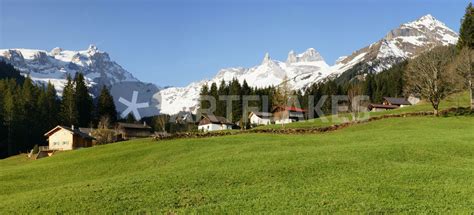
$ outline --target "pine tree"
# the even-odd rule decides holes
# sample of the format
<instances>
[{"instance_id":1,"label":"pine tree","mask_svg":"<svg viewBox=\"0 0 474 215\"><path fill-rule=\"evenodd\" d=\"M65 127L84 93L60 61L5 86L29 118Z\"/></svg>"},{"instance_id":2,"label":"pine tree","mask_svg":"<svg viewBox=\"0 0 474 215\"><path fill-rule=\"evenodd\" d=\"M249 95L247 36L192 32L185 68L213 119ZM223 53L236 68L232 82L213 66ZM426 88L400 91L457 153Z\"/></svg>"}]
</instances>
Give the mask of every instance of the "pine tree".
<instances>
[{"instance_id":1,"label":"pine tree","mask_svg":"<svg viewBox=\"0 0 474 215\"><path fill-rule=\"evenodd\" d=\"M33 85L33 83L30 77L27 77L24 82L20 93L21 95L19 98L19 103L16 107L18 111L17 117L21 122L18 127L18 132L22 134L20 138L20 135L17 140L18 140L19 150L24 151L28 149L28 144L32 144L34 137L39 137L42 130L39 126L34 126L37 122L43 120L37 117L40 116L36 112L37 107L36 106L38 97L37 92L37 87Z\"/></svg>"},{"instance_id":2,"label":"pine tree","mask_svg":"<svg viewBox=\"0 0 474 215\"><path fill-rule=\"evenodd\" d=\"M246 80L244 80L241 88L241 95L251 95L252 91L252 90L249 86Z\"/></svg>"},{"instance_id":3,"label":"pine tree","mask_svg":"<svg viewBox=\"0 0 474 215\"><path fill-rule=\"evenodd\" d=\"M85 83L84 77L82 73L76 73L75 80L74 79L75 87L75 98L76 106L78 114L78 122L79 126L83 126L86 127L92 122L93 100Z\"/></svg>"},{"instance_id":4,"label":"pine tree","mask_svg":"<svg viewBox=\"0 0 474 215\"><path fill-rule=\"evenodd\" d=\"M39 114L41 119L44 123L42 125L43 130L49 130L55 127L59 122L57 115L57 114L60 110L60 101L57 96L57 93L53 85L49 82L48 83L46 87L47 88L42 89L38 97L38 104L37 106L39 110Z\"/></svg>"},{"instance_id":5,"label":"pine tree","mask_svg":"<svg viewBox=\"0 0 474 215\"><path fill-rule=\"evenodd\" d=\"M459 51L464 48L466 47L470 48L474 48L474 9L471 2L470 2L466 8L464 17L463 17L459 35L459 37L457 45L457 50Z\"/></svg>"},{"instance_id":6,"label":"pine tree","mask_svg":"<svg viewBox=\"0 0 474 215\"><path fill-rule=\"evenodd\" d=\"M219 116L225 116L226 114L226 101L217 99L216 115ZM227 96L228 94L228 87L225 81L223 80L221 80L218 91L218 95L221 96Z\"/></svg>"},{"instance_id":7,"label":"pine tree","mask_svg":"<svg viewBox=\"0 0 474 215\"><path fill-rule=\"evenodd\" d=\"M252 89L248 84L246 80L244 80L241 88L241 96L250 96L254 93L252 93ZM255 101L249 101L248 105L251 107L252 107L256 106ZM243 110L246 111L242 113L245 115L248 115L247 110Z\"/></svg>"},{"instance_id":8,"label":"pine tree","mask_svg":"<svg viewBox=\"0 0 474 215\"><path fill-rule=\"evenodd\" d=\"M4 117L5 113L4 108L4 98L6 91L6 84L4 80L0 80L0 158L6 157L8 156L7 145L7 129L5 126L5 122Z\"/></svg>"},{"instance_id":9,"label":"pine tree","mask_svg":"<svg viewBox=\"0 0 474 215\"><path fill-rule=\"evenodd\" d=\"M17 112L16 102L14 101L17 101L14 94L14 89L12 89L12 86L8 86L4 94L4 98L3 107L4 115L3 113L5 126L7 129L7 154L10 155L15 153L16 146L15 148L14 144L14 131L17 124L17 120L18 120L16 117L18 113Z\"/></svg>"},{"instance_id":10,"label":"pine tree","mask_svg":"<svg viewBox=\"0 0 474 215\"><path fill-rule=\"evenodd\" d=\"M129 113L126 118L126 122L129 123L136 123L137 121L132 113Z\"/></svg>"},{"instance_id":11,"label":"pine tree","mask_svg":"<svg viewBox=\"0 0 474 215\"><path fill-rule=\"evenodd\" d=\"M213 97L215 99L216 103L217 103L217 102L219 98L218 92L218 88L216 83L212 83L209 91L209 95ZM216 105L218 104L214 104Z\"/></svg>"},{"instance_id":12,"label":"pine tree","mask_svg":"<svg viewBox=\"0 0 474 215\"><path fill-rule=\"evenodd\" d=\"M238 96L239 98L239 100L232 101L232 121L235 122L239 122L242 117L242 110L241 91L241 86L238 80L234 78L231 82L230 86L229 95L232 96Z\"/></svg>"},{"instance_id":13,"label":"pine tree","mask_svg":"<svg viewBox=\"0 0 474 215\"><path fill-rule=\"evenodd\" d=\"M25 78L25 77L21 75L20 71L16 70L12 65L7 63L3 61L0 61L0 79L11 79L15 80L17 84L21 84L24 82Z\"/></svg>"},{"instance_id":14,"label":"pine tree","mask_svg":"<svg viewBox=\"0 0 474 215\"><path fill-rule=\"evenodd\" d=\"M204 97L209 96L209 88L207 84L206 84L202 86L200 93L200 109L208 109L210 106L209 101Z\"/></svg>"},{"instance_id":15,"label":"pine tree","mask_svg":"<svg viewBox=\"0 0 474 215\"><path fill-rule=\"evenodd\" d=\"M469 59L465 60L464 59L464 63L469 63L471 64L466 71L470 71L464 74L467 80L471 98L471 110L474 110L474 73L473 75L474 67L474 59L471 59L473 54L470 54L474 49L474 9L471 2L469 3L465 11L465 14L462 20L459 37L457 45L457 51ZM465 53L470 53L466 55Z\"/></svg>"},{"instance_id":16,"label":"pine tree","mask_svg":"<svg viewBox=\"0 0 474 215\"><path fill-rule=\"evenodd\" d=\"M48 126L48 130L51 129L56 126L59 122L59 118L57 114L60 110L60 100L57 95L57 92L54 86L54 85L49 82L48 82L46 90L46 108L51 111L49 111L47 116Z\"/></svg>"},{"instance_id":17,"label":"pine tree","mask_svg":"<svg viewBox=\"0 0 474 215\"><path fill-rule=\"evenodd\" d=\"M117 116L116 107L114 103L114 100L109 90L106 86L103 86L100 94L98 98L97 106L97 110L98 118L100 119L104 117L108 118L110 123L113 124L117 121Z\"/></svg>"},{"instance_id":18,"label":"pine tree","mask_svg":"<svg viewBox=\"0 0 474 215\"><path fill-rule=\"evenodd\" d=\"M373 103L375 101L375 97L376 85L375 79L373 74L368 74L366 77L365 85L364 88L365 88L364 91L365 95L367 95Z\"/></svg>"},{"instance_id":19,"label":"pine tree","mask_svg":"<svg viewBox=\"0 0 474 215\"><path fill-rule=\"evenodd\" d=\"M78 123L78 117L79 117L76 105L75 94L75 89L74 85L70 76L68 74L67 81L67 82L64 88L63 87L63 92L61 104L61 109L60 114L62 123L69 126L73 125Z\"/></svg>"}]
</instances>

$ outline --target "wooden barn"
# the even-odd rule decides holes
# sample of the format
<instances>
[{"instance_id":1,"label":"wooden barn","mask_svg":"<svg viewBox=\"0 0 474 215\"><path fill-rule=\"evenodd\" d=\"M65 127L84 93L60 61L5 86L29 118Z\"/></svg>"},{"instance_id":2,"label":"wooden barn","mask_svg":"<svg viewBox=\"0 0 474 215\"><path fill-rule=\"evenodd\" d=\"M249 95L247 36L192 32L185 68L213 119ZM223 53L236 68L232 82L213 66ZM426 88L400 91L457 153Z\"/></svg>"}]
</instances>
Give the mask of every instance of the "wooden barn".
<instances>
[{"instance_id":1,"label":"wooden barn","mask_svg":"<svg viewBox=\"0 0 474 215\"><path fill-rule=\"evenodd\" d=\"M144 138L152 136L152 128L145 123L141 124L131 123L118 123L116 129L117 133L120 137L121 139L125 140L137 138Z\"/></svg>"},{"instance_id":2,"label":"wooden barn","mask_svg":"<svg viewBox=\"0 0 474 215\"><path fill-rule=\"evenodd\" d=\"M408 100L404 98L384 97L383 98L384 100L382 104L369 104L368 109L370 111L375 112L389 110L400 108L412 105Z\"/></svg>"},{"instance_id":3,"label":"wooden barn","mask_svg":"<svg viewBox=\"0 0 474 215\"><path fill-rule=\"evenodd\" d=\"M399 106L393 105L376 104L369 104L368 106L368 110L374 112L384 111L387 110L391 110L399 108Z\"/></svg>"},{"instance_id":4,"label":"wooden barn","mask_svg":"<svg viewBox=\"0 0 474 215\"><path fill-rule=\"evenodd\" d=\"M408 106L412 105L407 99L403 98L385 97L384 98L383 105L388 105L402 107Z\"/></svg>"}]
</instances>

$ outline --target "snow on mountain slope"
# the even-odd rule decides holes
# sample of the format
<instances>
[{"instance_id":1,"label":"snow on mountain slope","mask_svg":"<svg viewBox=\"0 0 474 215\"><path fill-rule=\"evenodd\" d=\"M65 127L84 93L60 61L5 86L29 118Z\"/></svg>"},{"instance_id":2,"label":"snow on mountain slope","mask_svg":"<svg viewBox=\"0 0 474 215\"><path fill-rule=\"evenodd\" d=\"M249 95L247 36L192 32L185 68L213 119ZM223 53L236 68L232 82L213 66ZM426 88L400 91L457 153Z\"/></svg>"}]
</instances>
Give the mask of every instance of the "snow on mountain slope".
<instances>
[{"instance_id":1,"label":"snow on mountain slope","mask_svg":"<svg viewBox=\"0 0 474 215\"><path fill-rule=\"evenodd\" d=\"M397 28L390 31L385 37L378 41L347 56L339 58L333 66L328 66L319 53L314 49L309 49L303 53L297 55L292 50L288 55L286 62L282 62L273 60L266 54L261 64L251 68L235 68L223 69L212 79L193 83L186 87L180 88L176 87L163 90L159 93L162 98L161 108L163 113L173 114L183 110L194 111L198 105L199 93L201 86L215 82L219 83L222 79L229 81L236 77L241 83L245 79L250 86L254 86L261 87L280 84L286 75L290 80L289 84L294 89L303 89L314 83L322 80L328 77L337 77L359 64L365 64L374 72L378 72L389 68L393 65L406 59L414 57L420 53L438 45L448 45L456 43L458 37L456 33L450 29L443 23L437 20L431 15L428 14L414 21L404 24Z\"/></svg>"},{"instance_id":2,"label":"snow on mountain slope","mask_svg":"<svg viewBox=\"0 0 474 215\"><path fill-rule=\"evenodd\" d=\"M422 52L439 45L449 45L456 44L458 38L457 34L443 23L433 17L432 15L428 14L414 21L404 24L397 28L390 31L385 37L378 41L353 53L353 54L339 61L331 67L332 75L337 76L352 68L357 64L362 63L369 65L372 72L378 72L389 68L393 65L406 59L414 57Z\"/></svg>"},{"instance_id":3,"label":"snow on mountain slope","mask_svg":"<svg viewBox=\"0 0 474 215\"><path fill-rule=\"evenodd\" d=\"M11 64L25 75L29 75L34 81L46 83L49 81L54 84L57 91L61 93L66 81L67 74L73 77L78 72L82 72L85 76L87 84L97 93L98 91L97 87L104 85L109 86L119 82L138 82L138 80L130 73L124 69L118 64L110 59L108 53L100 51L94 45L90 45L87 50L77 51L62 50L61 48L55 48L50 51L27 49L0 49L0 60L3 60Z\"/></svg>"},{"instance_id":4,"label":"snow on mountain slope","mask_svg":"<svg viewBox=\"0 0 474 215\"><path fill-rule=\"evenodd\" d=\"M288 54L287 62L283 62L271 59L267 52L261 64L251 68L229 68L220 70L216 76L212 79L193 83L185 87L174 87L161 90L157 96L161 98L161 113L174 114L180 111L195 111L199 102L199 95L201 87L205 84L219 83L223 80L227 82L235 78L242 83L245 79L250 86L256 87L277 86L284 80L285 76L290 80L289 84L294 89L301 89L311 84L328 75L329 67L319 53L315 49L311 48L302 53L297 55L292 51Z\"/></svg>"}]
</instances>

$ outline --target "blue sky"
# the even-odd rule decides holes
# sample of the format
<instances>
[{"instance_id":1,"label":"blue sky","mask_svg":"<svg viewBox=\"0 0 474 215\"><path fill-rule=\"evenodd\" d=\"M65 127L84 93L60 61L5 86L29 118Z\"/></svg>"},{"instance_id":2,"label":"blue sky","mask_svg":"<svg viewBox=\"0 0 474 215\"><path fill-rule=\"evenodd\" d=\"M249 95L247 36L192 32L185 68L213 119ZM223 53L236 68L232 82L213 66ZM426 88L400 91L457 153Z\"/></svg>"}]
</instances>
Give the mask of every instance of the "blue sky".
<instances>
[{"instance_id":1,"label":"blue sky","mask_svg":"<svg viewBox=\"0 0 474 215\"><path fill-rule=\"evenodd\" d=\"M214 76L220 68L240 66L249 67L259 64L267 51L273 59L285 60L290 49L300 53L311 47L320 52L330 66L339 56L346 55L381 38L391 29L429 13L448 25L453 30L458 31L464 9L469 1L463 0L402 0L398 1L380 0L341 0L335 1L271 0L172 0L162 1L140 0L85 0L81 1L57 0L0 0L0 48L29 48L49 50L56 47L72 50L86 50L89 44L96 44L99 49L108 52L112 58L142 81L150 82L163 86L184 86L191 82Z\"/></svg>"}]
</instances>

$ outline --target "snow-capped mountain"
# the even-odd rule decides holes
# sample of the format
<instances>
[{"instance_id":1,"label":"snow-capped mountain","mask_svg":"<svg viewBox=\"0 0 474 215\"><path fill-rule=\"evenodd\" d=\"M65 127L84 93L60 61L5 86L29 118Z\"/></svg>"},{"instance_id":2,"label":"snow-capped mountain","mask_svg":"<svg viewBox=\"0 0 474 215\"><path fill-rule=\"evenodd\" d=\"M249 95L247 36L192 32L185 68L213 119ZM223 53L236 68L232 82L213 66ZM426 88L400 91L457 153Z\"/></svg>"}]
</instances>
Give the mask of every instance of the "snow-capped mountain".
<instances>
[{"instance_id":1,"label":"snow-capped mountain","mask_svg":"<svg viewBox=\"0 0 474 215\"><path fill-rule=\"evenodd\" d=\"M67 74L73 77L78 72L82 72L85 76L87 84L92 88L94 93L98 92L96 87L104 85L110 86L119 82L138 82L138 80L130 73L124 69L118 64L110 59L108 53L100 51L94 45L90 45L87 50L79 51L74 51L64 50L60 48L55 48L50 51L26 49L0 49L0 60L3 60L11 64L25 75L29 75L33 81L46 83L49 81L54 84L57 91L61 93L66 81Z\"/></svg>"},{"instance_id":2,"label":"snow-capped mountain","mask_svg":"<svg viewBox=\"0 0 474 215\"><path fill-rule=\"evenodd\" d=\"M368 70L372 72L379 72L392 66L406 59L414 57L420 53L438 45L448 45L457 43L458 35L444 24L428 14L414 21L404 24L397 28L392 30L380 40L347 56L340 57L333 66L329 66L315 49L310 48L303 53L297 55L292 50L288 55L288 59L284 62L271 59L267 52L261 64L251 68L231 68L220 70L214 78L193 83L185 87L174 87L160 91L159 96L161 100L161 112L171 114L181 111L193 111L197 109L200 89L205 84L218 83L222 80L229 81L235 78L242 82L246 80L250 86L256 86L261 87L280 84L286 75L290 80L290 86L294 89L303 89L308 86L329 77L337 77L345 73L355 73L348 76L353 77Z\"/></svg>"},{"instance_id":3,"label":"snow-capped mountain","mask_svg":"<svg viewBox=\"0 0 474 215\"><path fill-rule=\"evenodd\" d=\"M235 78L242 83L245 79L249 85L255 87L277 86L287 77L289 80L289 85L294 89L301 89L329 75L330 70L328 65L321 56L315 49L311 48L300 54L296 54L291 50L288 55L288 59L284 62L271 59L267 52L261 64L251 68L229 68L220 70L214 78L193 83L185 87L174 87L161 90L157 96L161 101L161 112L171 114L177 113L180 111L192 111L196 110L198 104L200 89L204 84L219 83L223 80L227 82Z\"/></svg>"},{"instance_id":4,"label":"snow-capped mountain","mask_svg":"<svg viewBox=\"0 0 474 215\"><path fill-rule=\"evenodd\" d=\"M358 64L362 64L361 68L367 69L371 72L379 72L392 66L406 59L414 57L422 52L439 45L449 45L456 44L458 38L457 34L443 23L433 17L432 15L428 14L414 21L404 24L397 28L392 30L382 39L368 46L356 51L349 56L341 59L332 67L332 74L336 76L342 74ZM356 75L360 71L350 71Z\"/></svg>"}]
</instances>

